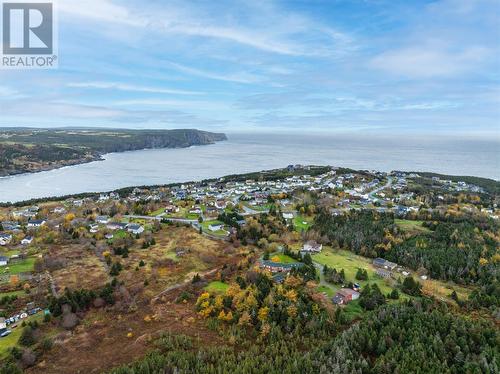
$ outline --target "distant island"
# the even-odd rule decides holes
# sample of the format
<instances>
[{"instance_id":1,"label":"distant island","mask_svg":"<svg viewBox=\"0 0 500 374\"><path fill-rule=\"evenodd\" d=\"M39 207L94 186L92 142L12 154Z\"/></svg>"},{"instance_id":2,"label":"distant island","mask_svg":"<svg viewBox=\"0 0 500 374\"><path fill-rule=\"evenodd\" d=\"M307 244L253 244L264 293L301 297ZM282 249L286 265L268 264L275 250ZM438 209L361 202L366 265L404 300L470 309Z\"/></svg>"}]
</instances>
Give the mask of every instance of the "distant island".
<instances>
[{"instance_id":1,"label":"distant island","mask_svg":"<svg viewBox=\"0 0 500 374\"><path fill-rule=\"evenodd\" d=\"M221 141L228 140L224 133L215 133L191 129L155 130L95 129L84 128L78 129L61 128L53 129L13 128L0 128L0 176L4 176L49 170L67 166L90 162L102 159L102 155L106 153L158 148L183 148L195 145L206 145Z\"/></svg>"}]
</instances>

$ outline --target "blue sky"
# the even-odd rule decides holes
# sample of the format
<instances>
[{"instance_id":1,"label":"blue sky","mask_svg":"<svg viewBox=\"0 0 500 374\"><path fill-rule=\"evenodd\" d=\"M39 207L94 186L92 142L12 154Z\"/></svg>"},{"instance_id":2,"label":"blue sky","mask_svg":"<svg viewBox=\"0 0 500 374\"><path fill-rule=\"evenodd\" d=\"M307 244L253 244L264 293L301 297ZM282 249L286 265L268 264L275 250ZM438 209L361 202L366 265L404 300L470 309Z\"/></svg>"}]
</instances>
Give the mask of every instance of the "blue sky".
<instances>
[{"instance_id":1,"label":"blue sky","mask_svg":"<svg viewBox=\"0 0 500 374\"><path fill-rule=\"evenodd\" d=\"M493 0L400 1L396 0L328 0L258 1L58 0L59 33L59 66L58 70L0 71L0 126L97 126L139 128L196 128L217 131L295 131L432 133L438 135L464 134L482 136L500 136L500 2Z\"/></svg>"}]
</instances>

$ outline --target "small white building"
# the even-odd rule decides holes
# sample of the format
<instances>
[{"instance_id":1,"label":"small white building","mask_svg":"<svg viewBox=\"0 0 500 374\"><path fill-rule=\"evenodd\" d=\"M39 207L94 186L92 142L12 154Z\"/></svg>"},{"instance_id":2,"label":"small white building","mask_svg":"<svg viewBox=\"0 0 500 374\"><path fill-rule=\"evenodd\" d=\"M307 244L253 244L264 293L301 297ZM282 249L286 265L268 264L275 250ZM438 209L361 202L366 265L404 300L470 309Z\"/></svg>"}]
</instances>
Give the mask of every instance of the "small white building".
<instances>
[{"instance_id":1,"label":"small white building","mask_svg":"<svg viewBox=\"0 0 500 374\"><path fill-rule=\"evenodd\" d=\"M303 252L316 253L320 253L322 249L322 244L320 244L315 241L311 240L311 241L306 242L301 250Z\"/></svg>"},{"instance_id":2,"label":"small white building","mask_svg":"<svg viewBox=\"0 0 500 374\"><path fill-rule=\"evenodd\" d=\"M135 235L142 234L140 233L144 232L144 227L138 224L132 223L131 223L127 225L127 231L130 232Z\"/></svg>"},{"instance_id":3,"label":"small white building","mask_svg":"<svg viewBox=\"0 0 500 374\"><path fill-rule=\"evenodd\" d=\"M31 236L26 236L23 240L22 238L21 244L24 245L28 245L32 243L33 239L33 237Z\"/></svg>"},{"instance_id":4,"label":"small white building","mask_svg":"<svg viewBox=\"0 0 500 374\"><path fill-rule=\"evenodd\" d=\"M213 232L218 231L223 229L223 225L221 224L212 224L208 226L208 229Z\"/></svg>"}]
</instances>

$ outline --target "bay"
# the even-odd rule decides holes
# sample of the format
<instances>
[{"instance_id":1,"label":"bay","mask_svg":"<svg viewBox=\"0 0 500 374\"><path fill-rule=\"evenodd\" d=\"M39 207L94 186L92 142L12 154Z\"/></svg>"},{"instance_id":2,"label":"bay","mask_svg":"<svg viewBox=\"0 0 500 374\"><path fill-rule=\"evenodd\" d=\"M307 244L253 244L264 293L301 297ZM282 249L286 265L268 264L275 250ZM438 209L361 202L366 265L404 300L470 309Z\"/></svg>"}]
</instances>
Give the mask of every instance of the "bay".
<instances>
[{"instance_id":1,"label":"bay","mask_svg":"<svg viewBox=\"0 0 500 374\"><path fill-rule=\"evenodd\" d=\"M395 170L416 171L428 171L454 175L469 175L500 179L500 141L496 139L480 139L401 136L293 134L229 134L228 140L211 145L177 149L156 149L106 154L104 160L47 171L0 178L0 202L13 202L43 197L58 196L86 192L100 192L130 186L163 184L205 179L227 175L283 167L292 164L332 165L360 169L387 171Z\"/></svg>"}]
</instances>

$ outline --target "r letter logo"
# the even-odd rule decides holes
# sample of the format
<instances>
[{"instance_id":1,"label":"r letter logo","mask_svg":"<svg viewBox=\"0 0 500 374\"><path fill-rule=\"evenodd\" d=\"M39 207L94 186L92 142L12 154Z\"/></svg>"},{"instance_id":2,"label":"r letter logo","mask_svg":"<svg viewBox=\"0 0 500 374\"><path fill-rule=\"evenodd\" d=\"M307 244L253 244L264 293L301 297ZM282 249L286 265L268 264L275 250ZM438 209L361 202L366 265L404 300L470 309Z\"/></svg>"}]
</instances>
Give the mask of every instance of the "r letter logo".
<instances>
[{"instance_id":1,"label":"r letter logo","mask_svg":"<svg viewBox=\"0 0 500 374\"><path fill-rule=\"evenodd\" d=\"M54 6L52 2L33 2L29 3L13 2L11 1L2 3L2 62L1 66L4 68L52 68L57 66L57 59L54 42L55 38Z\"/></svg>"}]
</instances>

